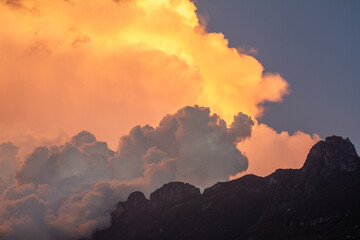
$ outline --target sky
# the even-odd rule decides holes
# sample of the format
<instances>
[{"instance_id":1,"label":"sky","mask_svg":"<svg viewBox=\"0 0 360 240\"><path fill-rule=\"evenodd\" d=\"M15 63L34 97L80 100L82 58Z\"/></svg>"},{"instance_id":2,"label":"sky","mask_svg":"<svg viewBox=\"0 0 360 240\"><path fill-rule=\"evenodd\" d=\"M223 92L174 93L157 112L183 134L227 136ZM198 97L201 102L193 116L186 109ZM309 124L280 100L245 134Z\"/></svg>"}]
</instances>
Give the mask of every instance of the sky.
<instances>
[{"instance_id":1,"label":"sky","mask_svg":"<svg viewBox=\"0 0 360 240\"><path fill-rule=\"evenodd\" d=\"M138 0L0 0L0 239L76 239L89 237L96 229L104 229L110 225L112 210L134 190L144 191L146 197L157 188L170 181L184 181L204 189L220 181L227 181L248 174L267 176L279 168L301 168L311 147L327 135L337 134L350 137L357 144L355 123L359 116L356 106L356 79L359 31L355 27L357 2L326 4L299 3L242 1Z\"/></svg>"},{"instance_id":2,"label":"sky","mask_svg":"<svg viewBox=\"0 0 360 240\"><path fill-rule=\"evenodd\" d=\"M263 65L266 71L279 72L290 84L291 94L287 95L281 104L275 103L266 104L267 112L259 121L269 125L278 131L285 131L293 132L300 129L308 133L318 133L322 138L332 135L347 137L360 149L360 113L359 109L360 97L358 92L360 88L360 59L360 14L360 2L356 0L343 1L339 0L299 1L278 0L274 1L244 0L240 1L232 0L221 1L209 0L197 0L196 4L199 12L207 22L207 30L214 32L222 32L229 40L229 45L233 47L240 47L248 51L252 48L256 50L255 56Z\"/></svg>"}]
</instances>

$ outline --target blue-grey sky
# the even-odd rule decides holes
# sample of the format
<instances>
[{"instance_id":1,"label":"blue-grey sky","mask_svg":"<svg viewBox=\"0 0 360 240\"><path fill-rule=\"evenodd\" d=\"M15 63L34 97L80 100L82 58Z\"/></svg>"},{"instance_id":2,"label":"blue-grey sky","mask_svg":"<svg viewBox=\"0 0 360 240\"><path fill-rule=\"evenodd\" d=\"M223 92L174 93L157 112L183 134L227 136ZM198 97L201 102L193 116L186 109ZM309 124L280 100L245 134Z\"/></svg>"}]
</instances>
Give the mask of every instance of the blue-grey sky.
<instances>
[{"instance_id":1,"label":"blue-grey sky","mask_svg":"<svg viewBox=\"0 0 360 240\"><path fill-rule=\"evenodd\" d=\"M317 133L323 138L329 135L339 135L350 138L359 152L360 146L360 14L360 0L304 0L300 1L278 0L274 1L254 0L196 0L195 3L198 8L198 13L207 20L207 30L213 32L223 32L228 40L231 47L253 48L257 49L256 58L263 64L265 71L277 72L290 83L291 93L285 97L282 103L266 103L267 112L260 121L269 125L278 131L286 130L292 133L299 130L309 133Z\"/></svg>"}]
</instances>

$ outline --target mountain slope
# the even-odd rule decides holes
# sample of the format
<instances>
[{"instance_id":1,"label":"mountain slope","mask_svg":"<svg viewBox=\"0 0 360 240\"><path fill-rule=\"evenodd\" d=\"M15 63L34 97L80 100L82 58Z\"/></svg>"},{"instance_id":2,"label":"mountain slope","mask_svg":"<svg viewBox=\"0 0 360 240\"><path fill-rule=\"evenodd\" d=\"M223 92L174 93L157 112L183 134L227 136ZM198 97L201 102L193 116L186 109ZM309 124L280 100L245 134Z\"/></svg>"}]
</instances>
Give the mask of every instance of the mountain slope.
<instances>
[{"instance_id":1,"label":"mountain slope","mask_svg":"<svg viewBox=\"0 0 360 240\"><path fill-rule=\"evenodd\" d=\"M219 183L207 189L201 195L198 188L185 183L175 182L166 184L161 188L152 193L148 201L142 193L138 192L131 194L126 202L120 202L112 217L112 223L111 228L94 233L93 239L205 239L314 239L360 239L360 159L349 139L333 136L315 144L309 153L304 165L301 169L280 169L265 178L249 175L229 182Z\"/></svg>"}]
</instances>

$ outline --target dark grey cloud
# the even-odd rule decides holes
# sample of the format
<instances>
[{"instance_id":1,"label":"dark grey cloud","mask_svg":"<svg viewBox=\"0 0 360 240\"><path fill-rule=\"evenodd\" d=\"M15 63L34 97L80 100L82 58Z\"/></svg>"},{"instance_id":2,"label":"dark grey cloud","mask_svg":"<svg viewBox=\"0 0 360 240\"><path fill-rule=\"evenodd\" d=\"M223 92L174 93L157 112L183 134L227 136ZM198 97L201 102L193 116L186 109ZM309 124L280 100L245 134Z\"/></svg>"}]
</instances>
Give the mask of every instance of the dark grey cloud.
<instances>
[{"instance_id":1,"label":"dark grey cloud","mask_svg":"<svg viewBox=\"0 0 360 240\"><path fill-rule=\"evenodd\" d=\"M217 114L211 114L209 108L195 106L182 108L174 114L167 114L156 128L147 125L134 127L128 134L120 139L119 149L115 152L109 149L106 143L96 139L94 135L86 131L82 131L63 144L50 147L38 147L21 162L17 156L19 148L10 143L0 144L0 166L6 166L6 170L0 168L0 177L8 181L2 180L2 193L0 197L0 238L16 239L77 239L89 236L96 229L101 229L110 225L111 214L120 200L125 200L132 191L139 190L148 194L163 184L170 181L184 181L203 187L225 180L231 175L247 169L248 163L247 159L236 147L237 143L250 136L253 122L248 116L240 113L234 117L233 123L228 126Z\"/></svg>"},{"instance_id":2,"label":"dark grey cloud","mask_svg":"<svg viewBox=\"0 0 360 240\"><path fill-rule=\"evenodd\" d=\"M220 117L215 114L210 115L210 109L197 106L181 108L176 114L164 116L157 129L147 125L143 127L138 126L133 128L128 135L121 138L120 145L117 155L111 160L114 176L119 179L124 180L139 177L143 175L143 169L150 163L158 163L167 159L176 159L176 180L188 181L196 185L205 187L218 181L224 181L228 179L228 176L246 170L248 165L247 159L236 147L236 143L250 136L252 127L254 123L251 118L241 113L234 117L234 121L228 128L225 122ZM125 168L133 170L124 172Z\"/></svg>"},{"instance_id":3,"label":"dark grey cloud","mask_svg":"<svg viewBox=\"0 0 360 240\"><path fill-rule=\"evenodd\" d=\"M22 8L24 7L22 2L24 1L21 0L2 0L3 3L12 7L18 8Z\"/></svg>"},{"instance_id":4,"label":"dark grey cloud","mask_svg":"<svg viewBox=\"0 0 360 240\"><path fill-rule=\"evenodd\" d=\"M19 160L17 156L19 151L19 147L15 146L13 143L9 142L8 143L4 143L0 144L0 194L10 185L14 183L14 173L18 167L19 163Z\"/></svg>"}]
</instances>

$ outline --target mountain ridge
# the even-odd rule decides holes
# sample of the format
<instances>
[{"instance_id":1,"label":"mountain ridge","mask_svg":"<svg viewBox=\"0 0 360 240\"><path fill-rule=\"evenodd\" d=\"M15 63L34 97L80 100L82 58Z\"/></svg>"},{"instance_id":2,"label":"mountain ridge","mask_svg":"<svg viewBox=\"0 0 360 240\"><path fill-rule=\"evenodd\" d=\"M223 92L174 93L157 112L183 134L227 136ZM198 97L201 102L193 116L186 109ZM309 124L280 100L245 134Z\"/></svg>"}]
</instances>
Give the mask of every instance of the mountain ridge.
<instances>
[{"instance_id":1,"label":"mountain ridge","mask_svg":"<svg viewBox=\"0 0 360 240\"><path fill-rule=\"evenodd\" d=\"M199 189L189 184L178 182L168 183L151 194L148 201L141 192L131 193L126 202L119 202L118 207L112 215L112 223L110 228L94 233L92 239L236 239L360 239L360 195L358 191L360 187L360 158L350 140L332 136L320 141L312 147L302 168L298 169L279 169L265 177L249 175L227 182L220 182L208 188L201 194Z\"/></svg>"}]
</instances>

